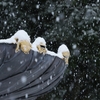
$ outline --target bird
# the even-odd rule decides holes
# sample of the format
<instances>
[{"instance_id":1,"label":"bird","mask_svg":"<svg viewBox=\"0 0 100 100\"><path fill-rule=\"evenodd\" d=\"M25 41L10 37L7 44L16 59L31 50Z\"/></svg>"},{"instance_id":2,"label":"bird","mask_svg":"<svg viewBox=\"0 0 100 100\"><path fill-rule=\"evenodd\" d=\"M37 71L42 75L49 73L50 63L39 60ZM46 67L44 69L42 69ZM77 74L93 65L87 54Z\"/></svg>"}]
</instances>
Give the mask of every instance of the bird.
<instances>
[{"instance_id":1,"label":"bird","mask_svg":"<svg viewBox=\"0 0 100 100\"><path fill-rule=\"evenodd\" d=\"M65 61L66 64L68 64L68 61L70 56L70 52L68 48L65 44L61 44L63 45L60 45L57 52L57 56Z\"/></svg>"},{"instance_id":2,"label":"bird","mask_svg":"<svg viewBox=\"0 0 100 100\"><path fill-rule=\"evenodd\" d=\"M46 42L44 38L42 37L37 37L33 43L32 44L32 50L39 52L39 53L46 54L47 51L46 46Z\"/></svg>"}]
</instances>

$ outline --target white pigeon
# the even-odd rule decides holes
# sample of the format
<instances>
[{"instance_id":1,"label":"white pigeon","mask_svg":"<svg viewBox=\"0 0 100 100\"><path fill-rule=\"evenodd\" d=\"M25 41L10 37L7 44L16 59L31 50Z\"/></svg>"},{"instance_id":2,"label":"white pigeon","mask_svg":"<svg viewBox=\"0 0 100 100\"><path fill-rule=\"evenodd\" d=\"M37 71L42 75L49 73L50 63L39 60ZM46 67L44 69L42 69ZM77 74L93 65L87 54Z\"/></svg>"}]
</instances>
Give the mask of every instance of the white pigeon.
<instances>
[{"instance_id":1,"label":"white pigeon","mask_svg":"<svg viewBox=\"0 0 100 100\"><path fill-rule=\"evenodd\" d=\"M46 53L46 40L45 42L44 38L40 37L37 37L33 43L32 44L32 50L42 53Z\"/></svg>"},{"instance_id":2,"label":"white pigeon","mask_svg":"<svg viewBox=\"0 0 100 100\"><path fill-rule=\"evenodd\" d=\"M68 60L70 55L70 52L68 48L65 44L61 44L63 45L59 46L57 54L58 57L65 60L66 64L68 64Z\"/></svg>"}]
</instances>

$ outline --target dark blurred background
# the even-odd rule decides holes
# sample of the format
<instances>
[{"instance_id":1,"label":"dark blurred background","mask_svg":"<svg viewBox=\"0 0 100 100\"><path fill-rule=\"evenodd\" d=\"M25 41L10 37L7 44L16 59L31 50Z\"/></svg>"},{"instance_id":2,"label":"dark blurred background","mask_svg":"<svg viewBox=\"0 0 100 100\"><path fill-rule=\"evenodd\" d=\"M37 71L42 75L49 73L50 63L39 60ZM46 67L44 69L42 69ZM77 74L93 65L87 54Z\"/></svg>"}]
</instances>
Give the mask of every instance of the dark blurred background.
<instances>
[{"instance_id":1,"label":"dark blurred background","mask_svg":"<svg viewBox=\"0 0 100 100\"><path fill-rule=\"evenodd\" d=\"M20 29L25 29L23 30L27 31L30 36L32 41L30 42L33 42L35 38L39 36L44 37L45 41L46 39L48 49L57 52L57 48L63 43L67 45L71 53L71 56L69 60L69 65L67 69L63 78L56 88L55 86L54 89L50 92L41 96L36 100L100 100L100 1L98 0L0 0L0 39L8 38L13 35L16 31Z\"/></svg>"}]
</instances>

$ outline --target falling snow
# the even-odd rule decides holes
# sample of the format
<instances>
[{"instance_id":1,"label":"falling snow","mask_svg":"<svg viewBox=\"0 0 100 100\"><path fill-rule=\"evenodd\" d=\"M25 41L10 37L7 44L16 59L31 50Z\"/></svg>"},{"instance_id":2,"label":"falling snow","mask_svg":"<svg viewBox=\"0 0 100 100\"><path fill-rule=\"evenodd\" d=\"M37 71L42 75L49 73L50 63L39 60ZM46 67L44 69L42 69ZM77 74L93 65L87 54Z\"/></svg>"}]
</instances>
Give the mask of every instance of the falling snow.
<instances>
[{"instance_id":1,"label":"falling snow","mask_svg":"<svg viewBox=\"0 0 100 100\"><path fill-rule=\"evenodd\" d=\"M23 64L24 62L25 61L20 61L20 64Z\"/></svg>"},{"instance_id":2,"label":"falling snow","mask_svg":"<svg viewBox=\"0 0 100 100\"><path fill-rule=\"evenodd\" d=\"M27 99L28 98L28 94L25 94L25 98Z\"/></svg>"},{"instance_id":3,"label":"falling snow","mask_svg":"<svg viewBox=\"0 0 100 100\"><path fill-rule=\"evenodd\" d=\"M50 85L49 79L47 82L47 85Z\"/></svg>"},{"instance_id":4,"label":"falling snow","mask_svg":"<svg viewBox=\"0 0 100 100\"><path fill-rule=\"evenodd\" d=\"M36 5L36 8L39 9L40 5Z\"/></svg>"},{"instance_id":5,"label":"falling snow","mask_svg":"<svg viewBox=\"0 0 100 100\"><path fill-rule=\"evenodd\" d=\"M11 71L11 67L7 67L7 71Z\"/></svg>"},{"instance_id":6,"label":"falling snow","mask_svg":"<svg viewBox=\"0 0 100 100\"><path fill-rule=\"evenodd\" d=\"M60 18L58 17L56 17L56 22L59 22L60 20Z\"/></svg>"},{"instance_id":7,"label":"falling snow","mask_svg":"<svg viewBox=\"0 0 100 100\"><path fill-rule=\"evenodd\" d=\"M35 58L35 62L39 61L37 60L39 59Z\"/></svg>"},{"instance_id":8,"label":"falling snow","mask_svg":"<svg viewBox=\"0 0 100 100\"><path fill-rule=\"evenodd\" d=\"M26 76L22 76L21 78L21 82L24 83L28 82L27 81L27 77Z\"/></svg>"},{"instance_id":9,"label":"falling snow","mask_svg":"<svg viewBox=\"0 0 100 100\"><path fill-rule=\"evenodd\" d=\"M99 90L100 84L99 80L100 72L100 46L99 48L100 42L99 34L100 32L100 0L96 0L84 1L77 0L73 2L73 0L66 0L61 1L57 0L53 1L46 0L48 1L42 1L36 0L34 1L30 0L20 1L20 2L16 0L12 2L12 0L6 1L8 0L1 0L0 3L1 8L0 11L0 24L1 22L0 39L1 37L0 43L15 43L14 39L9 38L14 35L18 30L22 29L26 30L31 37L30 37L32 41L30 42L33 42L37 36L43 36L45 40L46 38L48 50L51 50L48 54L57 56L55 52L57 52L58 47L63 43L67 45L69 50L71 54L69 61L69 65L66 70L64 77L60 76L59 78L63 78L62 79L58 86L54 88L54 92L51 92L51 94L46 94L48 95L44 96L44 99L42 95L43 100L47 99L48 100L62 100L63 97L66 100L99 100L100 98L100 88ZM50 83L56 75L54 72L53 74L49 76L47 80L45 82L43 81L43 77L39 76L37 81L44 83L48 86L50 85ZM27 83L28 79L28 77L24 76L20 76L19 81L16 82L17 85L20 85L20 81L23 84ZM13 69L12 65L10 65L5 68L5 72L11 73ZM31 78L35 79L37 75L31 70L29 71ZM24 60L20 60L18 64L22 65L25 63ZM36 63L40 62L38 58L33 58ZM26 92L24 95L26 99L30 96ZM45 70L43 66L39 66L40 70ZM12 81L8 81L8 85L13 85ZM45 89L39 85L38 85L37 88L38 88ZM2 83L0 79L0 86L1 88L3 83ZM59 54L58 57L62 58L62 54ZM35 52L34 55L35 57L37 56L37 52ZM34 51L37 51L37 48L33 48ZM15 77L17 75L15 71L14 73ZM11 75L10 76L6 76L10 78L13 76ZM11 100L14 100L12 95ZM62 51L65 48L61 48ZM3 51L0 51L1 55ZM2 58L0 58L0 61L2 61ZM3 64L0 68L1 70L2 68ZM9 88L7 91L10 92ZM51 58L52 61L55 60ZM1 72L1 76L2 74L4 72ZM43 59L43 57L40 58ZM29 8L27 9L24 8Z\"/></svg>"},{"instance_id":10,"label":"falling snow","mask_svg":"<svg viewBox=\"0 0 100 100\"><path fill-rule=\"evenodd\" d=\"M50 77L51 81L52 79L52 74Z\"/></svg>"}]
</instances>

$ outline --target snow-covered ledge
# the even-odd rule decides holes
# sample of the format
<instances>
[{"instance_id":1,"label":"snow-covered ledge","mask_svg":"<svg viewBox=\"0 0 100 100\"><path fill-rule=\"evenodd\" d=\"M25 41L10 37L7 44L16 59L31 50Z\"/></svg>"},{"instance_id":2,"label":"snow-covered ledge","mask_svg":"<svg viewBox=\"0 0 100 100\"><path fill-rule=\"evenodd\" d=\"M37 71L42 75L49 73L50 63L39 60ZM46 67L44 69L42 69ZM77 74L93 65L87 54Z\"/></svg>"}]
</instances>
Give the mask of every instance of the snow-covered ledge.
<instances>
[{"instance_id":1,"label":"snow-covered ledge","mask_svg":"<svg viewBox=\"0 0 100 100\"><path fill-rule=\"evenodd\" d=\"M51 90L60 82L63 77L63 75L66 69L66 66L64 60L56 56L52 56L48 54L45 54L45 55L32 50L30 50L29 54L26 54L21 51L15 53L16 44L0 43L0 100L10 100L20 98L20 99L22 98L26 100L34 100L39 96L50 91Z\"/></svg>"}]
</instances>

